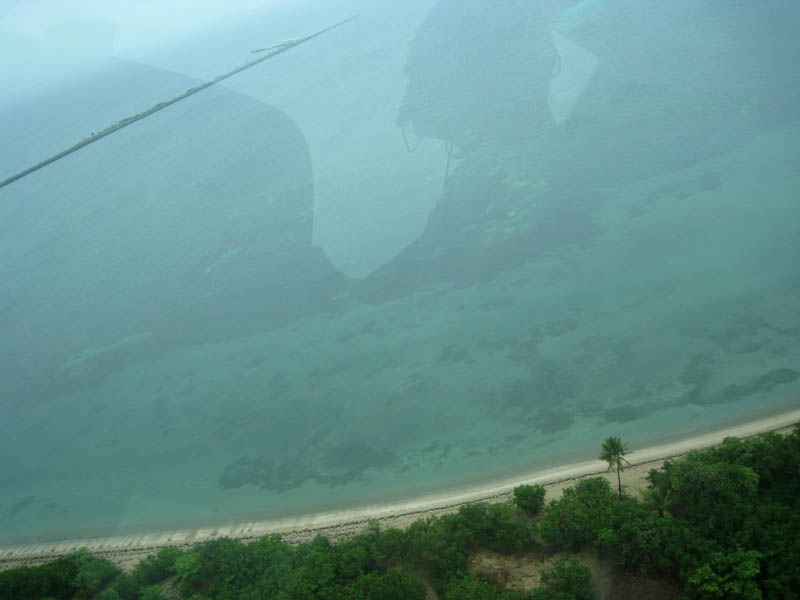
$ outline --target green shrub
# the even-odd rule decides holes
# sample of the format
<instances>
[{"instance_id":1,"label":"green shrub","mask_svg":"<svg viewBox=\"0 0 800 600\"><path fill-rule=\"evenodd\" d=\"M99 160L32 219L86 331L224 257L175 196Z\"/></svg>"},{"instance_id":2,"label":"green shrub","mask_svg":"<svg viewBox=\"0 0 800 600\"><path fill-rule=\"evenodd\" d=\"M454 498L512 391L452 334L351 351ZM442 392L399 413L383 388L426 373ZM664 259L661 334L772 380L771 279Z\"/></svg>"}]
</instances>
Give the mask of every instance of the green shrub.
<instances>
[{"instance_id":1,"label":"green shrub","mask_svg":"<svg viewBox=\"0 0 800 600\"><path fill-rule=\"evenodd\" d=\"M82 599L92 599L118 576L122 573L121 569L110 561L94 556L86 549L82 548L76 552L73 556L77 566L77 572L75 578L75 585L77 589L76 597Z\"/></svg>"},{"instance_id":2,"label":"green shrub","mask_svg":"<svg viewBox=\"0 0 800 600\"><path fill-rule=\"evenodd\" d=\"M114 581L109 590L114 592L117 596L109 596L109 598L119 598L119 600L139 600L139 589L140 587L132 576L122 572ZM101 600L101 596L98 596L97 600Z\"/></svg>"},{"instance_id":3,"label":"green shrub","mask_svg":"<svg viewBox=\"0 0 800 600\"><path fill-rule=\"evenodd\" d=\"M608 481L602 478L591 478L580 481L574 488L567 488L560 500L551 501L540 525L541 536L552 547L571 549L576 551L586 544L594 544L602 531L611 525L613 513L619 503L611 489Z\"/></svg>"},{"instance_id":4,"label":"green shrub","mask_svg":"<svg viewBox=\"0 0 800 600\"><path fill-rule=\"evenodd\" d=\"M636 570L642 573L657 573L666 574L679 572L681 564L692 563L693 559L688 549L693 546L697 547L697 540L685 524L671 517L662 518L650 513L642 513L622 519L616 514L614 527L604 530L599 537L599 541L602 546L614 559L619 565Z\"/></svg>"},{"instance_id":5,"label":"green shrub","mask_svg":"<svg viewBox=\"0 0 800 600\"><path fill-rule=\"evenodd\" d=\"M178 556L175 562L176 580L183 595L190 597L194 594L200 594L219 599L236 597L236 590L245 588L254 584L261 575L264 566L258 556L257 547L226 537L205 542Z\"/></svg>"},{"instance_id":6,"label":"green shrub","mask_svg":"<svg viewBox=\"0 0 800 600\"><path fill-rule=\"evenodd\" d=\"M122 600L120 594L114 587L110 587L105 590L96 596L95 595L95 600ZM138 600L138 596L133 597Z\"/></svg>"},{"instance_id":7,"label":"green shrub","mask_svg":"<svg viewBox=\"0 0 800 600\"><path fill-rule=\"evenodd\" d=\"M521 485L513 489L513 502L519 509L533 516L538 515L544 507L545 489L543 486L539 485L532 486L528 485Z\"/></svg>"},{"instance_id":8,"label":"green shrub","mask_svg":"<svg viewBox=\"0 0 800 600\"><path fill-rule=\"evenodd\" d=\"M0 599L19 600L50 598L61 600L106 598L108 600L135 600L135 595L121 596L116 589L105 594L103 590L124 575L118 567L107 560L92 555L84 548L70 555L36 567L23 567L6 571L0 573Z\"/></svg>"},{"instance_id":9,"label":"green shrub","mask_svg":"<svg viewBox=\"0 0 800 600\"><path fill-rule=\"evenodd\" d=\"M717 599L744 600L759 600L763 597L756 580L760 570L759 560L761 556L759 552L751 550L747 551L740 549L728 554L717 552L710 555L707 563L694 571L688 579L686 592L689 598L706 600Z\"/></svg>"},{"instance_id":10,"label":"green shrub","mask_svg":"<svg viewBox=\"0 0 800 600\"><path fill-rule=\"evenodd\" d=\"M427 589L424 583L415 575L406 571L396 569L392 569L384 573L373 572L361 577L352 584L350 588L352 598L367 598L371 600L422 600L426 597Z\"/></svg>"},{"instance_id":11,"label":"green shrub","mask_svg":"<svg viewBox=\"0 0 800 600\"><path fill-rule=\"evenodd\" d=\"M480 579L471 575L467 575L453 578L448 585L444 596L445 600L523 600L528 597L521 591L505 591L500 589L494 584Z\"/></svg>"},{"instance_id":12,"label":"green shrub","mask_svg":"<svg viewBox=\"0 0 800 600\"><path fill-rule=\"evenodd\" d=\"M545 587L534 590L529 600L593 600L594 594L590 569L575 556L557 562L552 569L542 572L541 580Z\"/></svg>"},{"instance_id":13,"label":"green shrub","mask_svg":"<svg viewBox=\"0 0 800 600\"><path fill-rule=\"evenodd\" d=\"M140 600L166 600L162 589L158 586L150 586L143 589L139 597Z\"/></svg>"},{"instance_id":14,"label":"green shrub","mask_svg":"<svg viewBox=\"0 0 800 600\"><path fill-rule=\"evenodd\" d=\"M479 503L461 506L457 514L445 518L445 522L450 521L454 523L456 530L461 530L466 549L470 550L477 546L484 547L494 551L507 553L529 549L533 546L533 542L529 521L518 518L513 507L507 503L493 504Z\"/></svg>"},{"instance_id":15,"label":"green shrub","mask_svg":"<svg viewBox=\"0 0 800 600\"><path fill-rule=\"evenodd\" d=\"M132 573L133 576L139 586L148 586L162 581L176 574L175 562L185 553L177 548L171 547L160 549L157 554L147 556L137 564Z\"/></svg>"},{"instance_id":16,"label":"green shrub","mask_svg":"<svg viewBox=\"0 0 800 600\"><path fill-rule=\"evenodd\" d=\"M401 560L409 558L409 547L406 531L395 528L391 528L382 532L375 542L375 551L379 560L389 560L393 558Z\"/></svg>"}]
</instances>

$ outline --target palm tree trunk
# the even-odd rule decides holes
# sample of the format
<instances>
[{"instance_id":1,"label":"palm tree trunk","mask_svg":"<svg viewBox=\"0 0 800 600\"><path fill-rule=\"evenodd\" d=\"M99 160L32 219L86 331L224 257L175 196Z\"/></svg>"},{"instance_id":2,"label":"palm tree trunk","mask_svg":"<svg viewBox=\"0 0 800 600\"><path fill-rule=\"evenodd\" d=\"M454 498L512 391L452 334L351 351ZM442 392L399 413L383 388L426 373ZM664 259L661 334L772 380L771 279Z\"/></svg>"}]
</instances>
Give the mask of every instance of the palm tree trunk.
<instances>
[{"instance_id":1,"label":"palm tree trunk","mask_svg":"<svg viewBox=\"0 0 800 600\"><path fill-rule=\"evenodd\" d=\"M617 466L618 483L619 489L619 499L622 500L621 477L620 479L620 465L618 461Z\"/></svg>"}]
</instances>

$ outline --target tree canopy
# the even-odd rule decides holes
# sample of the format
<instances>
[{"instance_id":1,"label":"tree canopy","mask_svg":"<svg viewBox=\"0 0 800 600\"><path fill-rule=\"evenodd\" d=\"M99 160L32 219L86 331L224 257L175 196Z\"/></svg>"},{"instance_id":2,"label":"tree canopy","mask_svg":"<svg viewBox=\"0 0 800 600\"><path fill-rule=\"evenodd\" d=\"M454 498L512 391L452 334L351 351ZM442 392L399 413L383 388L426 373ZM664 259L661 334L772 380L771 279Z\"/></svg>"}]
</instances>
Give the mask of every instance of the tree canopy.
<instances>
[{"instance_id":1,"label":"tree canopy","mask_svg":"<svg viewBox=\"0 0 800 600\"><path fill-rule=\"evenodd\" d=\"M607 462L609 466L608 470L616 469L618 480L619 498L622 499L622 490L620 472L624 468L624 464L631 464L623 457L630 452L628 446L618 436L610 436L603 442L600 454L599 459Z\"/></svg>"}]
</instances>

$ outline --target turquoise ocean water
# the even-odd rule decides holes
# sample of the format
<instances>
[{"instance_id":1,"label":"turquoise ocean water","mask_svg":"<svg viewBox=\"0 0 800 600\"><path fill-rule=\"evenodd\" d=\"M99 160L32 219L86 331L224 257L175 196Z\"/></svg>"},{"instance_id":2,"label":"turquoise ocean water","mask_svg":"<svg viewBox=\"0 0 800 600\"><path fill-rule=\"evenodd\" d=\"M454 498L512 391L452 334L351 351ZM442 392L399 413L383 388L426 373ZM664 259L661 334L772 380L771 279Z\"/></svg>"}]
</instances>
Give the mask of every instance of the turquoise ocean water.
<instances>
[{"instance_id":1,"label":"turquoise ocean water","mask_svg":"<svg viewBox=\"0 0 800 600\"><path fill-rule=\"evenodd\" d=\"M800 402L800 118L800 84L790 76L800 54L790 23L800 14L791 2L770 2L766 12L744 3L663 3L559 2L534 10L522 3L441 2L378 10L344 3L336 9L362 11L358 19L79 151L0 190L0 544L284 516L389 501L595 456L602 438L619 434L634 449L797 407ZM265 35L249 18L184 42L151 63L111 57L98 71L0 107L4 136L0 177L8 176L92 133L246 61ZM277 41L329 25L335 11L309 4L274 14L267 30Z\"/></svg>"}]
</instances>

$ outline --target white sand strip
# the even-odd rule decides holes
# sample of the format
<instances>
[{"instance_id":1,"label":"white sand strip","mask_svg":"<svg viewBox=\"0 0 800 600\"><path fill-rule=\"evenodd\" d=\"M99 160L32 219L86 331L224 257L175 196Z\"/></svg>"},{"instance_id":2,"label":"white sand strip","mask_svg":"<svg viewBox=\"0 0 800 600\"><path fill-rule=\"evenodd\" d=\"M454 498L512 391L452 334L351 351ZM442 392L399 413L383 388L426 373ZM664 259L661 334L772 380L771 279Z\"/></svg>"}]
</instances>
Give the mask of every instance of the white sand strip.
<instances>
[{"instance_id":1,"label":"white sand strip","mask_svg":"<svg viewBox=\"0 0 800 600\"><path fill-rule=\"evenodd\" d=\"M507 499L515 486L522 484L540 484L548 487L548 498L559 496L564 487L577 478L606 473L607 464L597 459L540 470L526 475L459 490L424 496L410 501L358 507L353 509L214 527L92 539L75 539L0 548L0 570L24 564L35 564L71 553L82 547L129 567L146 555L166 546L187 546L202 541L226 536L250 540L267 534L277 533L290 543L309 540L319 533L333 538L350 536L364 530L368 520L379 519L384 527L404 527L422 516L452 512L464 503L480 501L498 501ZM633 467L625 470L624 483L630 490L644 487L646 474L658 462L695 450L720 444L727 437L750 437L763 432L785 429L800 421L800 409L670 443L644 448L627 455Z\"/></svg>"}]
</instances>

